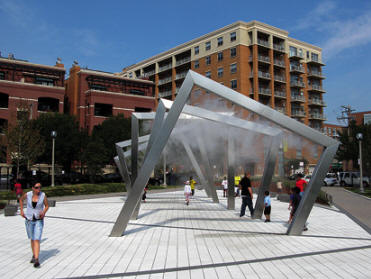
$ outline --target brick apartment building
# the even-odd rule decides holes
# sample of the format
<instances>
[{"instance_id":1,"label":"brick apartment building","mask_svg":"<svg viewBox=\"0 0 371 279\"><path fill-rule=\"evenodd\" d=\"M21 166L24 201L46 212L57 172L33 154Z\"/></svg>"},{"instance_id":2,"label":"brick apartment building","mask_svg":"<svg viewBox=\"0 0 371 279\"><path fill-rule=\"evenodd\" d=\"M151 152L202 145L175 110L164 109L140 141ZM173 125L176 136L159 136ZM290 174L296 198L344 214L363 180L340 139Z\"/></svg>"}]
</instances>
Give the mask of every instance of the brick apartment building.
<instances>
[{"instance_id":1,"label":"brick apartment building","mask_svg":"<svg viewBox=\"0 0 371 279\"><path fill-rule=\"evenodd\" d=\"M16 120L17 114L20 110L20 106L28 105L30 109L30 119L37 118L40 113L49 112L63 112L65 90L64 83L65 72L64 65L57 61L55 66L42 65L29 62L25 60L16 59L10 54L8 58L0 57L0 125L3 129L9 123Z\"/></svg>"},{"instance_id":2,"label":"brick apartment building","mask_svg":"<svg viewBox=\"0 0 371 279\"><path fill-rule=\"evenodd\" d=\"M350 117L354 120L356 121L356 125L369 124L371 124L371 111L366 111L362 112L355 112L350 114Z\"/></svg>"},{"instance_id":3,"label":"brick apartment building","mask_svg":"<svg viewBox=\"0 0 371 279\"><path fill-rule=\"evenodd\" d=\"M80 127L87 128L90 133L95 125L101 124L104 120L113 115L122 114L128 117L134 112L147 112L155 109L154 84L152 81L127 78L111 73L88 69L82 69L77 65L73 65L70 71L69 77L66 81L66 93L69 110L69 113L76 116L80 123Z\"/></svg>"}]
</instances>

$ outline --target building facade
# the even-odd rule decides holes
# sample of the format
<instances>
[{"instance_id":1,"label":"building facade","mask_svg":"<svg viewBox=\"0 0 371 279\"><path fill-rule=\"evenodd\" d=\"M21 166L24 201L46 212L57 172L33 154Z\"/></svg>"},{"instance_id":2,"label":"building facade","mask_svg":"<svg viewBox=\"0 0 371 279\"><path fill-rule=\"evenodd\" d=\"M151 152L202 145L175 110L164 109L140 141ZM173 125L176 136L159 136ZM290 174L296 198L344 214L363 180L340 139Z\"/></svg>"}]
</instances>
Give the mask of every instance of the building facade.
<instances>
[{"instance_id":1,"label":"building facade","mask_svg":"<svg viewBox=\"0 0 371 279\"><path fill-rule=\"evenodd\" d=\"M66 83L66 100L69 113L76 116L82 128L86 128L90 134L94 126L101 124L106 119L111 116L122 114L126 117L130 116L132 112L146 112L154 110L155 106L154 87L154 83L150 81L122 77L116 74L87 69L82 69L77 65L73 65L70 71L69 77Z\"/></svg>"},{"instance_id":2,"label":"building facade","mask_svg":"<svg viewBox=\"0 0 371 279\"><path fill-rule=\"evenodd\" d=\"M10 124L15 122L19 113L27 107L30 113L30 118L35 120L41 113L50 112L63 112L65 90L64 85L65 70L63 65L58 60L55 66L51 66L36 64L23 60L16 59L10 54L8 58L0 57L0 125L2 130Z\"/></svg>"},{"instance_id":3,"label":"building facade","mask_svg":"<svg viewBox=\"0 0 371 279\"><path fill-rule=\"evenodd\" d=\"M350 114L351 119L355 121L356 123L356 125L371 124L371 111L365 111L363 112L355 112Z\"/></svg>"},{"instance_id":4,"label":"building facade","mask_svg":"<svg viewBox=\"0 0 371 279\"><path fill-rule=\"evenodd\" d=\"M288 32L266 24L256 21L246 23L239 21L145 60L123 69L122 76L132 78L148 78L155 83L155 93L156 99L161 98L174 99L188 71L193 70L281 112L318 130L322 130L325 118L323 109L326 105L323 96L325 92L323 88L322 59L321 48L289 37Z\"/></svg>"}]
</instances>

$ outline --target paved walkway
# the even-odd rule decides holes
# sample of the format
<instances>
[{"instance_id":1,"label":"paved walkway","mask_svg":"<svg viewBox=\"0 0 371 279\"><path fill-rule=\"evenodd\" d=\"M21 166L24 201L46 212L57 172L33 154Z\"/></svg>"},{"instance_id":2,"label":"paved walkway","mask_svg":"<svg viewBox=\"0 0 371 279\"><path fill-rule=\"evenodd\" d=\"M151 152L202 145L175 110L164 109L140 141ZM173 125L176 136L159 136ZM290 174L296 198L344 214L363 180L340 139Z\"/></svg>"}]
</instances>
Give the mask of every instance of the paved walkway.
<instances>
[{"instance_id":1,"label":"paved walkway","mask_svg":"<svg viewBox=\"0 0 371 279\"><path fill-rule=\"evenodd\" d=\"M352 218L361 226L367 231L371 234L371 199L354 193L344 189L343 187L322 187L323 190L332 196L334 205L347 214Z\"/></svg>"},{"instance_id":2,"label":"paved walkway","mask_svg":"<svg viewBox=\"0 0 371 279\"><path fill-rule=\"evenodd\" d=\"M130 222L124 236L120 238L112 238L108 236L125 199L121 196L73 201L57 202L57 206L50 209L47 215L41 247L41 269L34 269L29 262L31 255L23 220L20 216L8 217L0 216L0 228L2 235L0 242L0 278L207 278L367 278L371 277L370 261L371 257L371 236L348 216L334 207L328 208L317 206L313 208L309 221L309 229L300 236L287 236L288 204L272 199L272 223L266 223L262 220L252 220L248 217L239 218L237 210L226 210L226 199L220 196L221 204L212 203L205 195L203 191L197 191L189 206L184 205L183 193L179 191L148 194L147 202L142 204L139 220ZM239 197L235 204L240 205Z\"/></svg>"}]
</instances>

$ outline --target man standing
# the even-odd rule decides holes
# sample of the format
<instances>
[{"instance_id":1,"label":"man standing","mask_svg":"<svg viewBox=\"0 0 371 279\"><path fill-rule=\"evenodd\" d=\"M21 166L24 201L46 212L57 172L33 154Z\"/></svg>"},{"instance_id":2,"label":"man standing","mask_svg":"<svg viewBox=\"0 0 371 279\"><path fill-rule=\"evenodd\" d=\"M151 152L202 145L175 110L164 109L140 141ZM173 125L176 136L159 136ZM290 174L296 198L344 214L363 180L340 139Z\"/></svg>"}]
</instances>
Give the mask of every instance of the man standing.
<instances>
[{"instance_id":1,"label":"man standing","mask_svg":"<svg viewBox=\"0 0 371 279\"><path fill-rule=\"evenodd\" d=\"M241 217L245 215L246 206L248 206L252 218L254 211L252 200L253 198L253 194L251 186L251 182L249 178L249 173L245 173L245 174L241 181L240 182L241 194L242 202L240 216Z\"/></svg>"}]
</instances>

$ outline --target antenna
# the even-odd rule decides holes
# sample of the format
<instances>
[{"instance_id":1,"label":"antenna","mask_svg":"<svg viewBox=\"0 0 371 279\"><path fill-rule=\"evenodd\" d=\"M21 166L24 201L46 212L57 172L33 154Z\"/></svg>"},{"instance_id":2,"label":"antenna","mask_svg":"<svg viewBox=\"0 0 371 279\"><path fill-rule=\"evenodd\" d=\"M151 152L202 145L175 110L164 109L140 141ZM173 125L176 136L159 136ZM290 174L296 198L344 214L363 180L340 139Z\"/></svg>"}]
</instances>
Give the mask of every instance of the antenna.
<instances>
[{"instance_id":1,"label":"antenna","mask_svg":"<svg viewBox=\"0 0 371 279\"><path fill-rule=\"evenodd\" d=\"M347 124L349 127L349 121L354 118L350 114L356 110L352 109L350 105L344 106L346 105L342 105L341 107L342 109L341 114L342 115L337 117L337 120L340 122L347 120Z\"/></svg>"}]
</instances>

